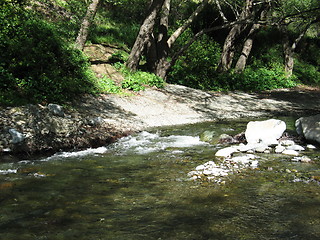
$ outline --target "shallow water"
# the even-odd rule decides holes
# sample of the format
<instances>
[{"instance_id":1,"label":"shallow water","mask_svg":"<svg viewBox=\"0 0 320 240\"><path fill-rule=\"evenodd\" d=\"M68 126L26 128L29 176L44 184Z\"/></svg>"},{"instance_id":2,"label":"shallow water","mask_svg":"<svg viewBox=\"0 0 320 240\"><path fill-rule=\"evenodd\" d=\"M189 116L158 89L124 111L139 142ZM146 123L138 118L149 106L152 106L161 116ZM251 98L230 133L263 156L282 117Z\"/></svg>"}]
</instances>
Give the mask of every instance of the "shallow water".
<instances>
[{"instance_id":1,"label":"shallow water","mask_svg":"<svg viewBox=\"0 0 320 240\"><path fill-rule=\"evenodd\" d=\"M211 160L216 161L214 154L218 147L200 141L198 135L205 130L215 130L217 134L224 133L235 134L245 130L246 121L198 124L164 129L159 129L124 138L110 146L73 153L58 153L48 158L0 164L0 239L117 239L278 239L318 239L320 235L320 186L318 181L320 177L319 150L303 153L313 159L313 163L292 162L289 157L261 154L258 168L245 170L227 177L223 186L210 182L190 181L187 173L199 165ZM289 130L293 128L292 119L286 119Z\"/></svg>"}]
</instances>

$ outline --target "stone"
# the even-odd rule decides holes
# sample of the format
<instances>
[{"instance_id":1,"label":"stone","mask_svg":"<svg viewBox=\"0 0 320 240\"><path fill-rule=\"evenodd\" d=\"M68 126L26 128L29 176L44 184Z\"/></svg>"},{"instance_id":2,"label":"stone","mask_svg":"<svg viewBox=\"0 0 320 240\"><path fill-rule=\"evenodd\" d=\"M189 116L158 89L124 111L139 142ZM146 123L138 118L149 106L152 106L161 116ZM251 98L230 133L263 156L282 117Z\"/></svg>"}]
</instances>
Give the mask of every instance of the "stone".
<instances>
[{"instance_id":1,"label":"stone","mask_svg":"<svg viewBox=\"0 0 320 240\"><path fill-rule=\"evenodd\" d=\"M57 116L63 117L64 115L63 107L57 104L48 104L48 108L50 112Z\"/></svg>"},{"instance_id":2,"label":"stone","mask_svg":"<svg viewBox=\"0 0 320 240\"><path fill-rule=\"evenodd\" d=\"M222 157L226 158L231 156L234 153L239 151L236 148L232 147L226 147L228 148L224 148L217 151L215 155L217 157Z\"/></svg>"},{"instance_id":3,"label":"stone","mask_svg":"<svg viewBox=\"0 0 320 240\"><path fill-rule=\"evenodd\" d=\"M275 153L281 153L287 149L285 147L281 145L277 145L275 148Z\"/></svg>"},{"instance_id":4,"label":"stone","mask_svg":"<svg viewBox=\"0 0 320 240\"><path fill-rule=\"evenodd\" d=\"M306 149L316 149L316 147L314 145L310 144L309 143L306 147L308 148Z\"/></svg>"},{"instance_id":5,"label":"stone","mask_svg":"<svg viewBox=\"0 0 320 240\"><path fill-rule=\"evenodd\" d=\"M279 141L279 144L283 146L288 146L295 145L295 142L292 140L283 140Z\"/></svg>"},{"instance_id":6,"label":"stone","mask_svg":"<svg viewBox=\"0 0 320 240\"><path fill-rule=\"evenodd\" d=\"M233 137L227 134L221 134L219 137L219 142L222 143L233 143L234 141Z\"/></svg>"},{"instance_id":7,"label":"stone","mask_svg":"<svg viewBox=\"0 0 320 240\"><path fill-rule=\"evenodd\" d=\"M88 120L88 124L92 126L98 126L104 123L106 121L101 117L94 117L96 118L92 118Z\"/></svg>"},{"instance_id":8,"label":"stone","mask_svg":"<svg viewBox=\"0 0 320 240\"><path fill-rule=\"evenodd\" d=\"M256 146L258 147L254 148L255 151L259 153L263 153L267 151L269 148L267 145L259 145L261 146Z\"/></svg>"},{"instance_id":9,"label":"stone","mask_svg":"<svg viewBox=\"0 0 320 240\"><path fill-rule=\"evenodd\" d=\"M295 144L293 145L291 145L287 147L288 150L303 151L305 150L305 148L299 145Z\"/></svg>"},{"instance_id":10,"label":"stone","mask_svg":"<svg viewBox=\"0 0 320 240\"><path fill-rule=\"evenodd\" d=\"M300 157L295 157L291 160L293 161L297 161L305 163L309 163L313 161L308 157L306 156L302 156Z\"/></svg>"},{"instance_id":11,"label":"stone","mask_svg":"<svg viewBox=\"0 0 320 240\"><path fill-rule=\"evenodd\" d=\"M309 141L313 141L319 143L320 143L320 114L316 115L307 117L303 117L296 120L295 124L296 130L298 134L303 136Z\"/></svg>"},{"instance_id":12,"label":"stone","mask_svg":"<svg viewBox=\"0 0 320 240\"><path fill-rule=\"evenodd\" d=\"M9 132L12 138L12 142L13 144L17 144L23 142L25 138L25 136L21 133L14 129L9 129Z\"/></svg>"},{"instance_id":13,"label":"stone","mask_svg":"<svg viewBox=\"0 0 320 240\"><path fill-rule=\"evenodd\" d=\"M299 154L297 151L293 150L284 150L282 153L282 154L287 155L294 156L298 156Z\"/></svg>"},{"instance_id":14,"label":"stone","mask_svg":"<svg viewBox=\"0 0 320 240\"><path fill-rule=\"evenodd\" d=\"M245 132L245 136L248 143L249 144L262 143L269 146L272 145L278 145L278 141L277 141L282 135L286 129L286 124L284 121L275 119L268 119L270 120L260 121L252 121L247 124L247 127Z\"/></svg>"}]
</instances>

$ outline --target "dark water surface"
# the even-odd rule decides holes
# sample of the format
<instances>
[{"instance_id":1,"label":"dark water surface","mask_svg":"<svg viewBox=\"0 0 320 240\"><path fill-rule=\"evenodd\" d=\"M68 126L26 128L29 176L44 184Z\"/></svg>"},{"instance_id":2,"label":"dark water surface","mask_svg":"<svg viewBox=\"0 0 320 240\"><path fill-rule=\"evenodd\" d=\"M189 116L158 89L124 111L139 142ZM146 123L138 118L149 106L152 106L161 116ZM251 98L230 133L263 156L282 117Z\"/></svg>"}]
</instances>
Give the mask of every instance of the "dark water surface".
<instances>
[{"instance_id":1,"label":"dark water surface","mask_svg":"<svg viewBox=\"0 0 320 240\"><path fill-rule=\"evenodd\" d=\"M190 181L187 173L199 165L209 161L215 161L214 154L218 147L199 141L198 135L205 130L214 130L218 133L228 133L235 134L245 130L246 121L199 124L163 129L143 133L122 139L117 143L109 146L75 153L60 153L48 158L0 164L0 239L10 240L45 239L167 239L296 239L320 239L320 186L318 182L320 178L320 164L319 151L304 152L315 162L311 163L292 162L289 157L272 154L268 155L264 154L259 161L259 168L246 170L226 178L226 184L218 185L208 182L198 182ZM289 129L293 128L292 119L286 119Z\"/></svg>"}]
</instances>

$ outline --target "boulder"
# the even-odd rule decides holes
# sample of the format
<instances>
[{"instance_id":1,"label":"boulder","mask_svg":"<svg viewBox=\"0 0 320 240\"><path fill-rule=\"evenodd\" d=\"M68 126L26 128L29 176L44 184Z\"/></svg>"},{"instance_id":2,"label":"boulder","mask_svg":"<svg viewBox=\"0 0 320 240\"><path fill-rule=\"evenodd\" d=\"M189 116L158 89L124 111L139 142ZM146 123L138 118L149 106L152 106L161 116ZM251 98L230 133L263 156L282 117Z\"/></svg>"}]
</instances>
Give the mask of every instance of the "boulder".
<instances>
[{"instance_id":1,"label":"boulder","mask_svg":"<svg viewBox=\"0 0 320 240\"><path fill-rule=\"evenodd\" d=\"M247 124L247 127L245 132L245 136L248 143L249 144L263 143L265 145L277 145L278 143L277 139L278 140L282 135L286 129L286 124L284 121L275 119L268 119L270 120L260 121L252 121Z\"/></svg>"},{"instance_id":2,"label":"boulder","mask_svg":"<svg viewBox=\"0 0 320 240\"><path fill-rule=\"evenodd\" d=\"M295 124L296 130L299 135L303 135L308 141L312 141L315 142L320 143L320 114L316 115L307 117L303 117L296 120Z\"/></svg>"}]
</instances>

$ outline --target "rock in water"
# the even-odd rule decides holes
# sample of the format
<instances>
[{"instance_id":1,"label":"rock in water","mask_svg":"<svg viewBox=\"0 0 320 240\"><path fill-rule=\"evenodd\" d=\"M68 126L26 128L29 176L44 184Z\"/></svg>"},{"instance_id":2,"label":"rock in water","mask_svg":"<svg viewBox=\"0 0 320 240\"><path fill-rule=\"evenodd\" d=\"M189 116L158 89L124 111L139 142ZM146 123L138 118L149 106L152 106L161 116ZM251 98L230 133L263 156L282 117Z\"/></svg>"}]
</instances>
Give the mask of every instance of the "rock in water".
<instances>
[{"instance_id":1,"label":"rock in water","mask_svg":"<svg viewBox=\"0 0 320 240\"><path fill-rule=\"evenodd\" d=\"M239 151L235 148L231 147L226 147L228 148L224 148L217 151L215 155L217 157L221 157L225 158L229 157L234 153Z\"/></svg>"},{"instance_id":2,"label":"rock in water","mask_svg":"<svg viewBox=\"0 0 320 240\"><path fill-rule=\"evenodd\" d=\"M284 121L275 119L268 119L270 120L260 121L252 121L247 124L247 128L245 132L245 136L248 143L249 144L263 143L263 144L267 145L271 145L278 144L278 140L286 129L286 124Z\"/></svg>"},{"instance_id":3,"label":"rock in water","mask_svg":"<svg viewBox=\"0 0 320 240\"><path fill-rule=\"evenodd\" d=\"M303 117L296 120L295 124L297 133L300 135L303 135L306 139L310 141L314 141L320 143L320 114L316 115L308 117Z\"/></svg>"}]
</instances>

